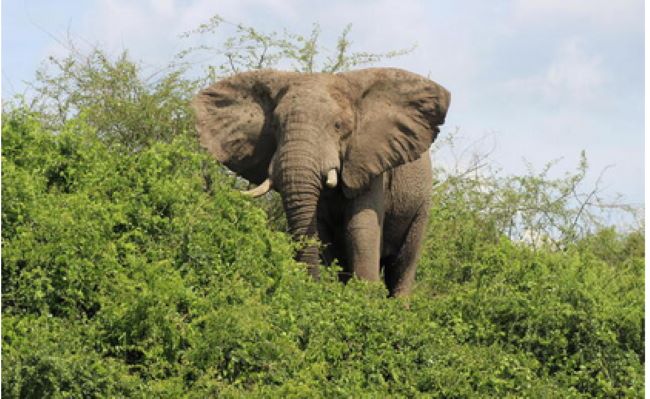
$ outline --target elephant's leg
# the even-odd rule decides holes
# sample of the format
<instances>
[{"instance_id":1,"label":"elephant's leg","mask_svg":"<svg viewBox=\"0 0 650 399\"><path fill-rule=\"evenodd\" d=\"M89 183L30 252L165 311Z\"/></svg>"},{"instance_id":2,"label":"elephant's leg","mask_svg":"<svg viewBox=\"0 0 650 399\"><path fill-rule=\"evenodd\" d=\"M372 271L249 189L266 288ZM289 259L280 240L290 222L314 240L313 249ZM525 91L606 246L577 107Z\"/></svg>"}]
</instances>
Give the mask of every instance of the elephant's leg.
<instances>
[{"instance_id":1,"label":"elephant's leg","mask_svg":"<svg viewBox=\"0 0 650 399\"><path fill-rule=\"evenodd\" d=\"M380 273L381 234L382 230L384 210L383 177L374 178L369 190L353 200L346 211L345 243L348 266L359 278L371 281L380 281Z\"/></svg>"},{"instance_id":2,"label":"elephant's leg","mask_svg":"<svg viewBox=\"0 0 650 399\"><path fill-rule=\"evenodd\" d=\"M409 295L415 280L415 275L417 263L425 234L428 220L429 206L428 200L417 211L406 234L405 238L396 256L390 258L390 261L385 264L384 269L384 278L391 297Z\"/></svg>"}]
</instances>

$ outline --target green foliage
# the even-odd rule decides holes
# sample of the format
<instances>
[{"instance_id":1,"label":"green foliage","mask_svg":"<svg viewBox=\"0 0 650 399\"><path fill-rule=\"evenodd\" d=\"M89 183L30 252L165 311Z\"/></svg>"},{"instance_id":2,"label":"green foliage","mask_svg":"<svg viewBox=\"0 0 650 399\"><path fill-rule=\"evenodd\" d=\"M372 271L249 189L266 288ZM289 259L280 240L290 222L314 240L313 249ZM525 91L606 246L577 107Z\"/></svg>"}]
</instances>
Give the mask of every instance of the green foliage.
<instances>
[{"instance_id":1,"label":"green foliage","mask_svg":"<svg viewBox=\"0 0 650 399\"><path fill-rule=\"evenodd\" d=\"M94 348L97 333L93 324L75 320L33 315L11 315L4 313L3 318L3 352L2 395L11 398L36 398L57 397L88 398L117 397L131 397L139 391L140 379L129 372L129 367L119 360L106 357Z\"/></svg>"},{"instance_id":2,"label":"green foliage","mask_svg":"<svg viewBox=\"0 0 650 399\"><path fill-rule=\"evenodd\" d=\"M292 261L293 245L285 234L269 230L265 212L232 189L237 181L199 150L187 133L136 151L121 151L106 146L85 118L72 118L54 132L41 123L42 115L18 110L4 115L2 135L2 239L3 350L2 393L8 397L441 397L643 397L644 232L622 234L609 228L568 243L562 250L547 246L536 247L507 238L490 213L482 212L472 197L441 188L436 192L429 233L414 295L408 299L388 299L383 285L355 281L342 286L330 269L319 283L310 280L301 265Z\"/></svg>"},{"instance_id":3,"label":"green foliage","mask_svg":"<svg viewBox=\"0 0 650 399\"><path fill-rule=\"evenodd\" d=\"M85 52L78 49L70 41L68 55L61 57L51 56L36 74L35 80L31 85L35 93L30 107L37 111L48 127L59 130L69 118L82 117L102 141L112 146L120 146L129 150L139 150L160 141L171 142L175 137L190 132L194 122L188 104L190 98L198 88L198 82L183 77L184 69L174 68L158 71L148 76L144 76L145 71L142 65L131 60L126 51L114 58L97 47Z\"/></svg>"}]
</instances>

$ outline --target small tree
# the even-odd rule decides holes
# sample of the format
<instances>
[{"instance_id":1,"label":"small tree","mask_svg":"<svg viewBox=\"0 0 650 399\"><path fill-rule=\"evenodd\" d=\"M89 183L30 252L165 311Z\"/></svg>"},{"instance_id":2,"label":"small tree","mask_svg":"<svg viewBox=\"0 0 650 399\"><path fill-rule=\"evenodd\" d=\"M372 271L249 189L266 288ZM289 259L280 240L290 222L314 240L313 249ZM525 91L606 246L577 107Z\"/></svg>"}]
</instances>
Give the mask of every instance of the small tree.
<instances>
[{"instance_id":1,"label":"small tree","mask_svg":"<svg viewBox=\"0 0 650 399\"><path fill-rule=\"evenodd\" d=\"M195 82L183 77L183 70L178 68L161 71L145 77L142 66L130 59L127 50L112 58L104 51L96 47L86 52L79 50L71 39L67 42L68 53L62 57L50 56L45 64L36 73L35 81L31 85L34 95L30 105L33 110L39 111L48 127L57 130L71 117L82 116L91 127L95 128L99 138L110 146L119 146L131 150L138 150L158 141L169 142L176 136L193 131L193 123L187 103L197 87Z\"/></svg>"},{"instance_id":2,"label":"small tree","mask_svg":"<svg viewBox=\"0 0 650 399\"><path fill-rule=\"evenodd\" d=\"M592 188L586 187L589 166L585 152L581 152L576 170L567 172L561 177L551 177L550 173L559 160L549 161L538 173L531 164L527 162L527 173L519 175L504 175L492 166L491 152L478 149L478 143L458 150L458 130L436 142L433 147L434 158L441 151L451 152L452 164L444 166L434 162L437 183L434 188L434 209L443 210L441 221L457 222L465 226L468 219L475 220L480 231L496 241L502 235L515 242L523 242L535 248L545 246L555 249L564 248L607 226L607 215L612 212L624 215L635 223L634 230L638 230L644 222L638 217L639 209L621 201L620 197L608 201L601 187L603 177L608 168L603 169ZM445 209L453 215L465 214L466 218L445 218Z\"/></svg>"}]
</instances>

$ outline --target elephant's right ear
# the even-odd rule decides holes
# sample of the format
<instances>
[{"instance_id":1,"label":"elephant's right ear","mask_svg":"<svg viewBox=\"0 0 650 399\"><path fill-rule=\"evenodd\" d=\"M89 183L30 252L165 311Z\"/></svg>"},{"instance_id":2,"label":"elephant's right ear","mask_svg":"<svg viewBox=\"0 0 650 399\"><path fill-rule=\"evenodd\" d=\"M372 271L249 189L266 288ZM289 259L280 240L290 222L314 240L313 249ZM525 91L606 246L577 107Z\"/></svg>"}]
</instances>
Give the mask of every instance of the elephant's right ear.
<instances>
[{"instance_id":1,"label":"elephant's right ear","mask_svg":"<svg viewBox=\"0 0 650 399\"><path fill-rule=\"evenodd\" d=\"M279 95L287 81L287 73L267 70L239 74L223 80L204 89L195 96L191 103L195 112L196 124L200 142L215 158L237 174L256 184L263 182L268 176L269 164L275 151L276 145L273 129L273 112Z\"/></svg>"}]
</instances>

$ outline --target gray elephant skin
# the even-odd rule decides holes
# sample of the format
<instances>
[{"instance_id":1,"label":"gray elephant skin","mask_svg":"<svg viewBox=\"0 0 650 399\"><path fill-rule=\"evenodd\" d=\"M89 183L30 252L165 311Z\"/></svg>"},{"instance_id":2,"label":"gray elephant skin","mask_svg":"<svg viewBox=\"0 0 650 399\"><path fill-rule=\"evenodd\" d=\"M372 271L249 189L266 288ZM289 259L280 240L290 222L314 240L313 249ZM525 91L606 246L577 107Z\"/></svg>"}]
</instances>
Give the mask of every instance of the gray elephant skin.
<instances>
[{"instance_id":1,"label":"gray elephant skin","mask_svg":"<svg viewBox=\"0 0 650 399\"><path fill-rule=\"evenodd\" d=\"M428 151L444 121L450 101L450 93L437 83L413 73L394 68L373 68L336 74L287 72L263 70L241 73L220 81L199 92L192 102L201 145L229 169L258 186L248 193L253 196L262 195L272 188L280 192L290 231L295 239L319 239L322 245L308 245L298 252L297 259L307 264L311 274L318 279L320 263L328 264L337 258L342 268L341 280L346 281L353 275L365 280L380 281L382 268L385 283L391 296L408 295L414 283L416 265L426 228L432 188L432 172Z\"/></svg>"}]
</instances>

